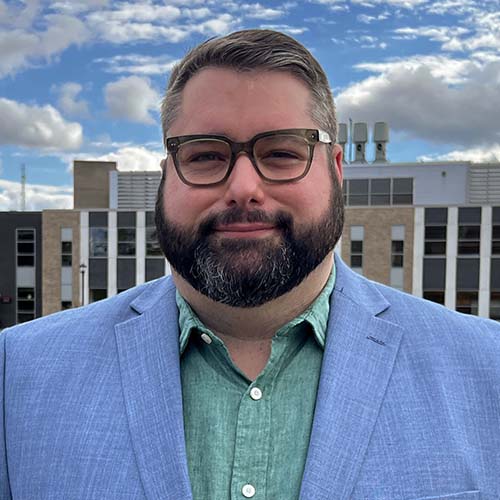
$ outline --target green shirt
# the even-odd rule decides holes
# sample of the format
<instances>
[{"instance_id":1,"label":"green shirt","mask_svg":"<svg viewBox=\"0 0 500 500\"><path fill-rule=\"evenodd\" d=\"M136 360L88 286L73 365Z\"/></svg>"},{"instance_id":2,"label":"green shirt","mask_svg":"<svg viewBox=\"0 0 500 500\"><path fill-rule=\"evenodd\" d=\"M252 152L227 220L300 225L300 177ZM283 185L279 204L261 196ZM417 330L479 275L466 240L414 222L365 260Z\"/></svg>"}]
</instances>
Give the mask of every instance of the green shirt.
<instances>
[{"instance_id":1,"label":"green shirt","mask_svg":"<svg viewBox=\"0 0 500 500\"><path fill-rule=\"evenodd\" d=\"M292 500L298 498L307 454L323 353L329 310L329 299L335 284L335 267L322 292L307 310L278 330L272 340L271 354L267 364L255 381L251 381L234 365L224 344L216 335L205 327L184 299L177 293L179 312L181 362L184 421L188 466L194 500L232 500L250 498L257 500Z\"/></svg>"}]
</instances>

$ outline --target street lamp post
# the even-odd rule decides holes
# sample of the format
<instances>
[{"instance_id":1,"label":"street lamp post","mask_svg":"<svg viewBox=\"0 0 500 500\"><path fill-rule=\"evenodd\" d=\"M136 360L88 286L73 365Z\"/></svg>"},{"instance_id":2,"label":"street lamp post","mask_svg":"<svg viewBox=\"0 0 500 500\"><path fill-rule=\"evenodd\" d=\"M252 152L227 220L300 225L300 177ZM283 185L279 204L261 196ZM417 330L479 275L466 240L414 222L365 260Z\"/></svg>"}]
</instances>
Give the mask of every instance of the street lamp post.
<instances>
[{"instance_id":1,"label":"street lamp post","mask_svg":"<svg viewBox=\"0 0 500 500\"><path fill-rule=\"evenodd\" d=\"M83 307L85 300L84 302L85 283L84 279L85 275L85 272L87 268L86 264L82 263L80 266L81 280L81 304Z\"/></svg>"}]
</instances>

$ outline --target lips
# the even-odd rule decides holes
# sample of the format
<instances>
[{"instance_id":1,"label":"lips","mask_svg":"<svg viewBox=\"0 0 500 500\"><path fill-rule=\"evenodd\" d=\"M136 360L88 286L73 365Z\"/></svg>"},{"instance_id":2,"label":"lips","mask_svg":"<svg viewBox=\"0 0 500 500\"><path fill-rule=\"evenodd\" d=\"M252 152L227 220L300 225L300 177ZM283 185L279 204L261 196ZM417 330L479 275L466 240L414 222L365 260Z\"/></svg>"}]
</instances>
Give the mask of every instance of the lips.
<instances>
[{"instance_id":1,"label":"lips","mask_svg":"<svg viewBox=\"0 0 500 500\"><path fill-rule=\"evenodd\" d=\"M231 223L233 224L218 225L215 229L215 234L230 238L256 238L268 236L276 230L276 226L268 223Z\"/></svg>"}]
</instances>

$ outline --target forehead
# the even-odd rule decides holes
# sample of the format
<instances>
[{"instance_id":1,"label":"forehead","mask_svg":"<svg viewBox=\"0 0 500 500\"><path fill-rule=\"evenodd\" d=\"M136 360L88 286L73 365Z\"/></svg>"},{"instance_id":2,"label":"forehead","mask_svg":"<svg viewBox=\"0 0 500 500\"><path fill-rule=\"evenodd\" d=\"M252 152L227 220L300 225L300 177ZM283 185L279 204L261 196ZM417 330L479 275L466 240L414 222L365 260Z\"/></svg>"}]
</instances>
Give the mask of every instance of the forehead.
<instances>
[{"instance_id":1,"label":"forehead","mask_svg":"<svg viewBox=\"0 0 500 500\"><path fill-rule=\"evenodd\" d=\"M237 140L245 140L262 131L289 128L317 128L310 115L311 94L309 90L303 82L289 73L274 71L260 71L240 72L225 68L204 68L190 79L183 90L180 111L170 130L169 135L183 135L201 133L221 133L232 137Z\"/></svg>"}]
</instances>

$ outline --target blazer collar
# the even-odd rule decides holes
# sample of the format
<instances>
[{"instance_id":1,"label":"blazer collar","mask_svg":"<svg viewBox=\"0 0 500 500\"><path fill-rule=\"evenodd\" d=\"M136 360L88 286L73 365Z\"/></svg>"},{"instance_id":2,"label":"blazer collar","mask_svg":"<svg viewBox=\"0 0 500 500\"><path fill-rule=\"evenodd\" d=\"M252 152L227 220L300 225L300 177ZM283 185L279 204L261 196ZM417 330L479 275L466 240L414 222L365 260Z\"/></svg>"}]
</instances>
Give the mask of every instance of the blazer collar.
<instances>
[{"instance_id":1,"label":"blazer collar","mask_svg":"<svg viewBox=\"0 0 500 500\"><path fill-rule=\"evenodd\" d=\"M175 287L168 277L146 285L146 290L130 304L137 316L115 326L115 332L124 398L131 438L147 500L188 500L192 498L187 465L184 434L181 383L180 379L178 314L175 299Z\"/></svg>"},{"instance_id":2,"label":"blazer collar","mask_svg":"<svg viewBox=\"0 0 500 500\"><path fill-rule=\"evenodd\" d=\"M329 323L309 450L301 490L301 500L337 500L350 498L371 437L393 368L403 332L403 328L378 317L390 305L374 284L356 274L337 258L336 262L338 275L336 286L332 297Z\"/></svg>"}]
</instances>

